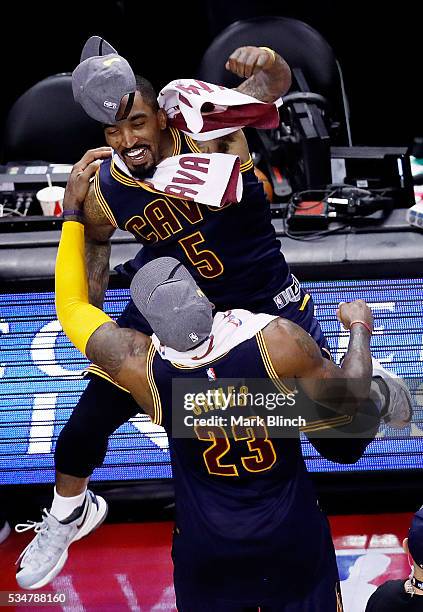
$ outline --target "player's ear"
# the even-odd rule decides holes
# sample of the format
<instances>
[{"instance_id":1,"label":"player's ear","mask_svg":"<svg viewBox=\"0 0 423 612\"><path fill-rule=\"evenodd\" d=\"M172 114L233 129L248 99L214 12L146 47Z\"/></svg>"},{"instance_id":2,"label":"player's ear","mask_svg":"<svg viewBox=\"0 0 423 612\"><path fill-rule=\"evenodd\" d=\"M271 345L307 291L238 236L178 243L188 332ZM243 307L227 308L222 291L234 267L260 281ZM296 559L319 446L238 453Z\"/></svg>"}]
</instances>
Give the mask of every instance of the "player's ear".
<instances>
[{"instance_id":1,"label":"player's ear","mask_svg":"<svg viewBox=\"0 0 423 612\"><path fill-rule=\"evenodd\" d=\"M161 108L160 108L157 113L158 121L160 129L162 130L166 129L167 125L167 115L165 111Z\"/></svg>"},{"instance_id":2,"label":"player's ear","mask_svg":"<svg viewBox=\"0 0 423 612\"><path fill-rule=\"evenodd\" d=\"M403 549L406 554L409 554L408 542L408 538L405 538L402 543Z\"/></svg>"}]
</instances>

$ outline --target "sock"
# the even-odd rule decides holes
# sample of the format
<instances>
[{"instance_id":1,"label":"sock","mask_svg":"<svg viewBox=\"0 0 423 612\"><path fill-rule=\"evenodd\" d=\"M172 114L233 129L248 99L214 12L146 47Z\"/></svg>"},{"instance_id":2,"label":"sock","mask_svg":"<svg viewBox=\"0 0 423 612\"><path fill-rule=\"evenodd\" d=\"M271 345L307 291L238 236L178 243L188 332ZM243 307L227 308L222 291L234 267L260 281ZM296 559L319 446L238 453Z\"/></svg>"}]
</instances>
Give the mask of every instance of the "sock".
<instances>
[{"instance_id":1,"label":"sock","mask_svg":"<svg viewBox=\"0 0 423 612\"><path fill-rule=\"evenodd\" d=\"M75 509L81 506L84 502L85 497L86 493L86 489L80 494L76 496L70 497L65 497L58 494L56 487L54 489L54 495L53 502L51 507L50 512L54 517L60 521L65 519L70 516Z\"/></svg>"}]
</instances>

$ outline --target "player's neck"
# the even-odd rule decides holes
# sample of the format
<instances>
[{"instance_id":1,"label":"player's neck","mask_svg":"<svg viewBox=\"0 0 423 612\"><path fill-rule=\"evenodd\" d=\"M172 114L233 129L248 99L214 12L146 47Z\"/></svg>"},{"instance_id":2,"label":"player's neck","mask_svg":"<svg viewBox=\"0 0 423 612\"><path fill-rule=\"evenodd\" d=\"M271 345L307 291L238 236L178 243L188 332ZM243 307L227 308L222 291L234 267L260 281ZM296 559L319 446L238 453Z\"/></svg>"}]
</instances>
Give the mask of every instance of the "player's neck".
<instances>
[{"instance_id":1,"label":"player's neck","mask_svg":"<svg viewBox=\"0 0 423 612\"><path fill-rule=\"evenodd\" d=\"M174 140L171 133L170 129L168 127L164 130L160 132L160 143L159 148L160 162L169 157L173 156L174 146Z\"/></svg>"}]
</instances>

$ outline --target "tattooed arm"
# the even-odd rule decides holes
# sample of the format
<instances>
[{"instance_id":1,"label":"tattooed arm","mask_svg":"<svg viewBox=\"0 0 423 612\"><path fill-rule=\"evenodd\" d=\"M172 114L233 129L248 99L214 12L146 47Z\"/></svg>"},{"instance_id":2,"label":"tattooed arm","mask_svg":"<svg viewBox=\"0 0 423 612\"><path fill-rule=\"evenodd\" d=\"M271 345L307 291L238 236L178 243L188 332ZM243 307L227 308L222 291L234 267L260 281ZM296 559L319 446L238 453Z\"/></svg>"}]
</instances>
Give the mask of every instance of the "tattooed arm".
<instances>
[{"instance_id":1,"label":"tattooed arm","mask_svg":"<svg viewBox=\"0 0 423 612\"><path fill-rule=\"evenodd\" d=\"M291 85L291 72L289 66L281 56L274 51L265 48L257 47L247 46L236 49L229 58L226 64L226 68L240 77L247 79L235 89L240 92L251 96L263 102L275 102L279 97L287 92Z\"/></svg>"},{"instance_id":2,"label":"tattooed arm","mask_svg":"<svg viewBox=\"0 0 423 612\"><path fill-rule=\"evenodd\" d=\"M366 326L372 329L373 321L370 309L364 302L358 300L352 303L341 305L342 316L341 320L350 332L349 346L341 368L327 359L323 358L316 343L307 332L292 322L280 318L271 323L265 330L264 335L276 373L282 378L297 379L301 387L310 399L337 412L344 414L354 415L362 401L368 399L372 373L370 342L371 335ZM360 324L350 326L353 321L364 321L365 325Z\"/></svg>"},{"instance_id":3,"label":"tattooed arm","mask_svg":"<svg viewBox=\"0 0 423 612\"><path fill-rule=\"evenodd\" d=\"M246 80L241 84L235 90L253 97L264 102L274 102L289 89L291 82L291 71L286 62L275 52L258 47L247 46L236 49L229 58L226 64L226 68ZM200 141L196 143L200 150L205 153L221 152L240 156L241 163L248 161L250 155L246 138L242 130L238 131L223 137L208 141Z\"/></svg>"},{"instance_id":4,"label":"tattooed arm","mask_svg":"<svg viewBox=\"0 0 423 612\"><path fill-rule=\"evenodd\" d=\"M108 285L109 279L109 265L111 248L110 239L115 230L99 206L94 191L93 183L91 184L84 202L84 206L85 244L85 249L87 272L89 287L89 302L99 308L103 307L104 295Z\"/></svg>"},{"instance_id":5,"label":"tattooed arm","mask_svg":"<svg viewBox=\"0 0 423 612\"><path fill-rule=\"evenodd\" d=\"M143 410L149 414L153 415L153 404L147 379L146 364L147 353L151 342L149 337L135 330L118 327L114 322L102 324L90 337L86 346L86 354L89 359L107 372L115 381L128 390Z\"/></svg>"}]
</instances>

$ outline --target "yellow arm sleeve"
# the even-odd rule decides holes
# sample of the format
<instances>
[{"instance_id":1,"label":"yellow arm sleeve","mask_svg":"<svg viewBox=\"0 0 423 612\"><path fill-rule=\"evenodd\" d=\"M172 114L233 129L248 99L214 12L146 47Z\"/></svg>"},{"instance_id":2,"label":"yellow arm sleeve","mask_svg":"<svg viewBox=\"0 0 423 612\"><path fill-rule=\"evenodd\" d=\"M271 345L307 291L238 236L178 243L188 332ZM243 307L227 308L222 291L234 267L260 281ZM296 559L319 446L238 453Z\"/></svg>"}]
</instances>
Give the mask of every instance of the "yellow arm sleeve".
<instances>
[{"instance_id":1,"label":"yellow arm sleeve","mask_svg":"<svg viewBox=\"0 0 423 612\"><path fill-rule=\"evenodd\" d=\"M66 221L63 226L56 262L55 277L55 295L57 316L65 333L71 341L84 355L87 343L92 334L104 323L113 322L111 318L101 310L89 304L88 291L88 285L85 260L85 250L84 227L80 222Z\"/></svg>"}]
</instances>

